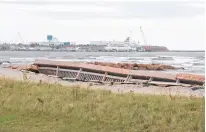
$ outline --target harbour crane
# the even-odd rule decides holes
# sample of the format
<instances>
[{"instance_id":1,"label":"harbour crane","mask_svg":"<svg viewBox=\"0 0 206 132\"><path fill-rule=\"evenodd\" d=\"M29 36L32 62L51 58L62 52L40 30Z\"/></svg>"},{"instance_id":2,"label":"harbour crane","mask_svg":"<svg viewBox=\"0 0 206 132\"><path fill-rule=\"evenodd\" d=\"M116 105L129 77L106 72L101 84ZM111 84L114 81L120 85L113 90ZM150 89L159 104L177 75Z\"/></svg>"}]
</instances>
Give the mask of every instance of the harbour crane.
<instances>
[{"instance_id":1,"label":"harbour crane","mask_svg":"<svg viewBox=\"0 0 206 132\"><path fill-rule=\"evenodd\" d=\"M147 45L147 42L143 31L142 27L140 27L140 31L141 31L144 42L145 45Z\"/></svg>"},{"instance_id":2,"label":"harbour crane","mask_svg":"<svg viewBox=\"0 0 206 132\"><path fill-rule=\"evenodd\" d=\"M24 44L24 42L19 32L17 33L23 44Z\"/></svg>"},{"instance_id":3,"label":"harbour crane","mask_svg":"<svg viewBox=\"0 0 206 132\"><path fill-rule=\"evenodd\" d=\"M130 42L131 44L132 42L132 30L130 30L131 37Z\"/></svg>"}]
</instances>

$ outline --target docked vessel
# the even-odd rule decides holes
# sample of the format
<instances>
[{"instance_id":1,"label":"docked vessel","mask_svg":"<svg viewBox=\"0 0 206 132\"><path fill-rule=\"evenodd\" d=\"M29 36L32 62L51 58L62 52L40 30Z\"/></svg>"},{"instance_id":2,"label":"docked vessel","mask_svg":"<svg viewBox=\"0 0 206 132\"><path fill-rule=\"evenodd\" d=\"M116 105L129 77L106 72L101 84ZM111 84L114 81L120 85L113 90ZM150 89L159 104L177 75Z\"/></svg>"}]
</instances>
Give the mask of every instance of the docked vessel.
<instances>
[{"instance_id":1,"label":"docked vessel","mask_svg":"<svg viewBox=\"0 0 206 132\"><path fill-rule=\"evenodd\" d=\"M131 46L130 42L130 38L128 36L127 38L124 42L116 41L111 41L105 48L106 51L120 51L125 52L123 51L130 52L128 51L132 52L130 51L136 51L136 48Z\"/></svg>"},{"instance_id":2,"label":"docked vessel","mask_svg":"<svg viewBox=\"0 0 206 132\"><path fill-rule=\"evenodd\" d=\"M142 28L140 26L140 31L141 31L144 42L144 44L143 45L139 43L139 40L138 43L132 42L133 41L129 38L131 37L127 37L125 41L92 41L90 42L90 46L94 45L103 46L105 51L114 52L130 52L134 51L141 52L168 52L169 50L168 48L164 46L160 46L156 45L155 46L151 45L148 45Z\"/></svg>"},{"instance_id":3,"label":"docked vessel","mask_svg":"<svg viewBox=\"0 0 206 132\"><path fill-rule=\"evenodd\" d=\"M106 51L121 52L130 52L134 51L141 52L167 52L170 50L167 47L163 46L159 46L145 45L141 45L138 43L131 43L130 41L130 37L128 37L124 42L112 41L108 44L105 48Z\"/></svg>"},{"instance_id":4,"label":"docked vessel","mask_svg":"<svg viewBox=\"0 0 206 132\"><path fill-rule=\"evenodd\" d=\"M131 43L130 37L127 37L125 41L92 41L91 40L90 45L97 45L102 46L104 47L104 51L113 52L129 52L140 51L144 51L144 49L139 44L132 42Z\"/></svg>"}]
</instances>

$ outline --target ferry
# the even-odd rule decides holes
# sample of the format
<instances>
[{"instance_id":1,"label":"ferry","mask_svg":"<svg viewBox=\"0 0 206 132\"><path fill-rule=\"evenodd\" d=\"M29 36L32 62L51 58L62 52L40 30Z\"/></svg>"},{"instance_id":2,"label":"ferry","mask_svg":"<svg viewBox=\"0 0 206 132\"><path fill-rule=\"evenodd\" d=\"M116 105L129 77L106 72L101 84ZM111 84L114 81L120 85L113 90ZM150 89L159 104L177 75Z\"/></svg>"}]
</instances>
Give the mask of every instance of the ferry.
<instances>
[{"instance_id":1,"label":"ferry","mask_svg":"<svg viewBox=\"0 0 206 132\"><path fill-rule=\"evenodd\" d=\"M134 43L130 42L130 37L127 37L125 41L121 42L122 41L112 41L108 42L107 46L105 48L106 51L121 52L127 52L140 51L144 51L139 44Z\"/></svg>"}]
</instances>

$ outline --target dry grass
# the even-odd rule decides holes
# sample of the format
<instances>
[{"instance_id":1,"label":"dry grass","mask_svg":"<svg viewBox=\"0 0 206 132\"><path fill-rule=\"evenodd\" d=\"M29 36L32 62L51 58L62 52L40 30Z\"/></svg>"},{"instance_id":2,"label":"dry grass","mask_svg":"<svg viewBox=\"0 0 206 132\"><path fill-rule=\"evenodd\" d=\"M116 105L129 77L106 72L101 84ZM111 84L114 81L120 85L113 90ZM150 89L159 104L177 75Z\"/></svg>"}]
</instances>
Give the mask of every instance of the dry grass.
<instances>
[{"instance_id":1,"label":"dry grass","mask_svg":"<svg viewBox=\"0 0 206 132\"><path fill-rule=\"evenodd\" d=\"M158 132L197 132L204 131L204 98L193 98L162 96L149 96L130 93L126 94L115 94L108 91L82 89L79 87L64 87L59 85L39 84L0 79L0 132L48 132L52 131L59 132L117 132L151 132L149 131Z\"/></svg>"}]
</instances>

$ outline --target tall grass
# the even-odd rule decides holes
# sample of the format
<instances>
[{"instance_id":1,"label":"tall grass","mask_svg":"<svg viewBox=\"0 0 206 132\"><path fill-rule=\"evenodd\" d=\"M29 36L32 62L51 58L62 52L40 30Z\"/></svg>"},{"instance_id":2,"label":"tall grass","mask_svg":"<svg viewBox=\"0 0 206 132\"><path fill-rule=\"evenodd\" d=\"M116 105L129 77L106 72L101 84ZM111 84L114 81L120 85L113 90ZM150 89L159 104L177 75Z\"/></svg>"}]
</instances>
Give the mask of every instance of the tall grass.
<instances>
[{"instance_id":1,"label":"tall grass","mask_svg":"<svg viewBox=\"0 0 206 132\"><path fill-rule=\"evenodd\" d=\"M204 131L204 98L190 98L175 96L149 96L131 93L125 94L115 94L108 91L83 89L78 86L74 87L64 87L57 84L54 85L42 83L19 82L10 80L0 79L0 132L48 132L52 131L59 132L124 132L166 132L197 132Z\"/></svg>"}]
</instances>

